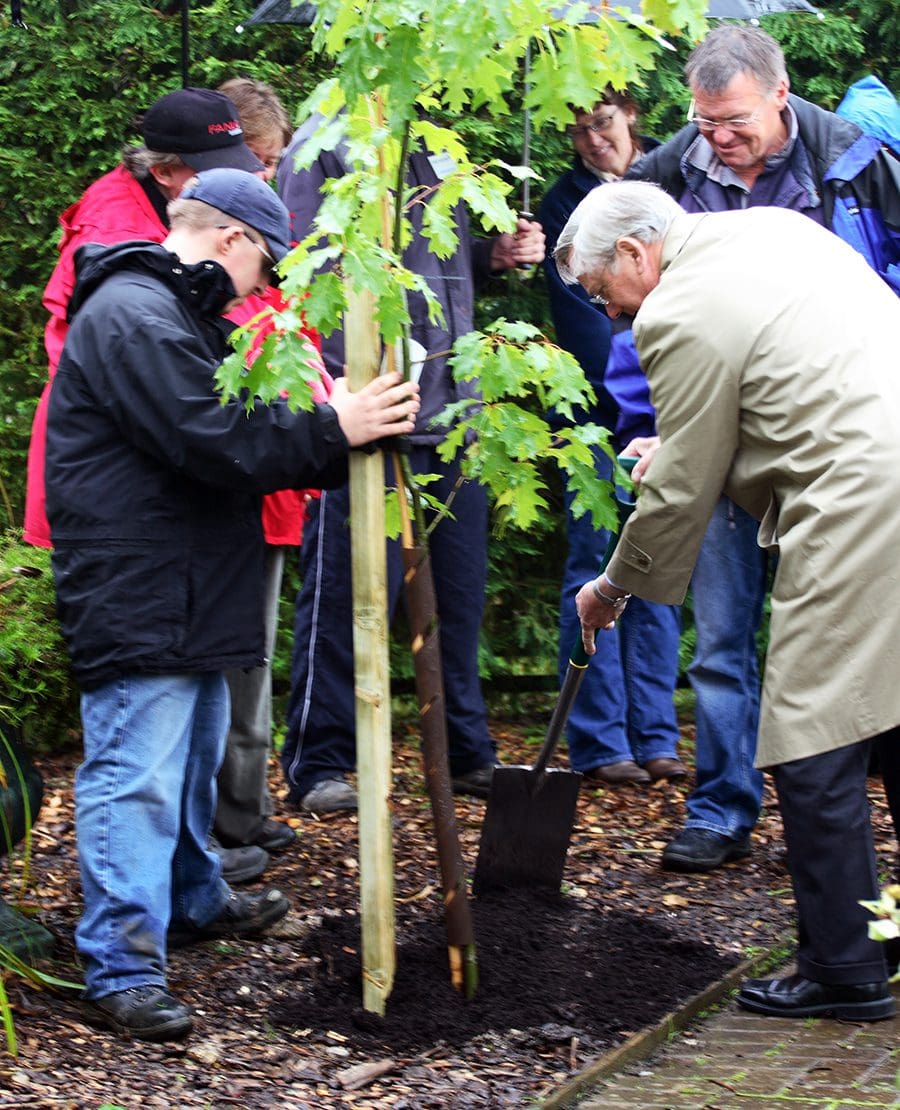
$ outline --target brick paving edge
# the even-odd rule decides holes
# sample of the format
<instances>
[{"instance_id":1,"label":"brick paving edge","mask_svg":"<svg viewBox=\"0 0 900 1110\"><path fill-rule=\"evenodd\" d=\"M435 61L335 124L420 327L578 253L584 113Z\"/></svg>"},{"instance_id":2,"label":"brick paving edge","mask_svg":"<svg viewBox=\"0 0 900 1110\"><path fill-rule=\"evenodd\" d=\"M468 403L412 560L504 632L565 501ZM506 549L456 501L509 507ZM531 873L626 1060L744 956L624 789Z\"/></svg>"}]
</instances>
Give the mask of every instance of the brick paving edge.
<instances>
[{"instance_id":1,"label":"brick paving edge","mask_svg":"<svg viewBox=\"0 0 900 1110\"><path fill-rule=\"evenodd\" d=\"M683 1006L664 1015L658 1022L639 1031L618 1047L593 1061L559 1088L540 1097L540 1107L544 1110L561 1110L570 1106L600 1080L609 1077L635 1061L645 1060L674 1034L682 1031L702 1012L715 1006L739 986L743 979L784 964L784 950L796 938L793 930L781 936L764 952L742 962L720 979L687 1000Z\"/></svg>"}]
</instances>

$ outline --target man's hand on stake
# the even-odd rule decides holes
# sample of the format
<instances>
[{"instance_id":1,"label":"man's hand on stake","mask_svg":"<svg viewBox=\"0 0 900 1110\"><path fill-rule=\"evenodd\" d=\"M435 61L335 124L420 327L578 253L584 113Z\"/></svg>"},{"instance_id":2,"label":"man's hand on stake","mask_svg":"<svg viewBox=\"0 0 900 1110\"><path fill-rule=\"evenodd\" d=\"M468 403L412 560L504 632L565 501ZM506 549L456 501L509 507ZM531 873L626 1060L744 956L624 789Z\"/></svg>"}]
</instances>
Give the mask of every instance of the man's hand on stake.
<instances>
[{"instance_id":1,"label":"man's hand on stake","mask_svg":"<svg viewBox=\"0 0 900 1110\"><path fill-rule=\"evenodd\" d=\"M540 264L545 256L545 234L540 223L520 217L517 222L517 228L514 234L505 233L497 237L493 243L490 261L492 271L497 272L513 268L521 264Z\"/></svg>"},{"instance_id":2,"label":"man's hand on stake","mask_svg":"<svg viewBox=\"0 0 900 1110\"><path fill-rule=\"evenodd\" d=\"M345 378L336 378L328 402L337 414L339 423L351 447L358 447L387 436L403 435L413 432L416 414L420 407L418 383L404 382L400 373L394 372L376 378L362 389L354 393L350 391Z\"/></svg>"}]
</instances>

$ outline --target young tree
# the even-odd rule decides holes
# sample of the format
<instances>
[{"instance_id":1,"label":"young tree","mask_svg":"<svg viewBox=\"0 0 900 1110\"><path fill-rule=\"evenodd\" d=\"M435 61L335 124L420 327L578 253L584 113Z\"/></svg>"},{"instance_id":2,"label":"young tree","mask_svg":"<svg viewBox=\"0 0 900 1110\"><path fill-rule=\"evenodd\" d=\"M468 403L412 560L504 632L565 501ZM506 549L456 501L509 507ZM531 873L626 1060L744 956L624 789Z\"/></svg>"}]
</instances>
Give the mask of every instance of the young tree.
<instances>
[{"instance_id":1,"label":"young tree","mask_svg":"<svg viewBox=\"0 0 900 1110\"><path fill-rule=\"evenodd\" d=\"M347 314L347 334L365 331L354 314L367 299L389 366L396 362L410 374L408 291L421 293L435 316L441 309L422 277L404 266L403 253L411 237L409 214L423 204L423 231L435 255L448 258L458 247L452 209L463 201L488 231L513 232L517 217L509 201L515 182L531 171L495 160L476 164L449 120L479 112L500 126L522 94L526 52L531 64L524 100L535 127L564 125L574 107L590 108L603 86L639 85L669 32L701 33L703 0L645 0L643 17L614 12L605 4L554 4L552 0L487 0L475 10L463 0L322 0L315 26L315 46L332 60L332 75L309 96L303 114L319 113L322 125L298 155L298 169L344 141L351 171L326 184L314 229L290 255L281 289L293 297L249 372L244 359L251 335L219 376L224 390L271 398L286 389L294 405L309 405L311 370L297 335L300 307L309 322L328 336ZM540 464L549 459L564 472L575 495L575 513L591 512L598 526L616 527L609 484L596 481L591 449L599 444L612 455L604 430L574 422L574 408L586 406L592 393L577 363L529 326L500 320L487 330L458 340L452 364L458 381L478 380L483 402L453 404L441 418L448 430L440 453L447 460L463 452L463 472L492 490L501 523L527 528L547 506ZM428 783L436 818L453 982L471 995L476 980L474 946L446 768L446 728L443 718L433 589L429 582L423 491L402 454L394 454L408 585L418 603L412 621ZM361 859L364 1004L382 1012L394 973L390 955L392 878L389 853L381 849L381 879L367 884L365 850ZM414 145L451 160L453 166L427 195L406 185L407 158ZM360 768L360 841L385 838L383 775L371 770L374 797L370 797ZM354 527L354 575L360 546L383 558L383 534L362 535ZM354 598L355 629L371 628L371 605ZM367 505L376 494L377 469L365 467L370 485L352 503ZM388 690L367 690L359 708L386 704ZM552 409L569 424L552 431L543 416ZM354 468L350 485L362 480L362 466ZM373 370L381 361L378 354L366 361Z\"/></svg>"}]
</instances>

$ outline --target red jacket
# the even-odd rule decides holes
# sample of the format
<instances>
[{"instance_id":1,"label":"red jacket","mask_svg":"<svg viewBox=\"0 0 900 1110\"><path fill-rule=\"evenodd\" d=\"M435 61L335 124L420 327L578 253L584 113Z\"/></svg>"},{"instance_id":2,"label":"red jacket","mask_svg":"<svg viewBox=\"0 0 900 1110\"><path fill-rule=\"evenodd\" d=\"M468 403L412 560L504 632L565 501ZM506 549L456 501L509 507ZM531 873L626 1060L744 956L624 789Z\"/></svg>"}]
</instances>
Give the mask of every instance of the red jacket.
<instances>
[{"instance_id":1,"label":"red jacket","mask_svg":"<svg viewBox=\"0 0 900 1110\"><path fill-rule=\"evenodd\" d=\"M54 377L68 329L66 314L75 281L74 256L77 249L87 243L114 244L131 240L163 242L168 233L139 182L121 164L89 186L80 199L62 214L60 221L63 230L58 261L45 290L43 303L50 315L45 331L45 346L48 356L48 380L42 392L34 417L28 459L24 533L25 541L36 546L51 548L50 531L45 512L44 474L47 410L51 382ZM265 497L263 507L263 525L267 543L299 545L308 491L284 490ZM251 295L227 317L236 324L244 323L264 308L264 301ZM321 345L316 333L307 331L317 348Z\"/></svg>"}]
</instances>

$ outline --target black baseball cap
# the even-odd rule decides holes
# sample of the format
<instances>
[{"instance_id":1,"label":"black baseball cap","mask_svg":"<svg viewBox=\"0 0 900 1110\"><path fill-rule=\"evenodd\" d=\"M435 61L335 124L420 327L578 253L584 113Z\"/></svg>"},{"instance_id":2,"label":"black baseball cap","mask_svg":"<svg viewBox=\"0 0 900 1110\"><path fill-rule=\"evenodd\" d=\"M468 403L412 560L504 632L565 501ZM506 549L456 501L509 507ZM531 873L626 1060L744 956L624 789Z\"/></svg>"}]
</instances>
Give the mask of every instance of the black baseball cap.
<instances>
[{"instance_id":1,"label":"black baseball cap","mask_svg":"<svg viewBox=\"0 0 900 1110\"><path fill-rule=\"evenodd\" d=\"M180 199L193 199L203 202L248 225L264 237L276 261L280 262L291 249L290 219L288 210L271 187L256 176L226 168L221 168L202 172L188 181L180 195Z\"/></svg>"},{"instance_id":2,"label":"black baseball cap","mask_svg":"<svg viewBox=\"0 0 900 1110\"><path fill-rule=\"evenodd\" d=\"M197 172L217 168L231 168L254 173L265 168L246 145L237 108L229 98L218 91L189 87L168 94L153 104L144 115L141 126L145 146L151 151L176 154L189 166Z\"/></svg>"}]
</instances>

